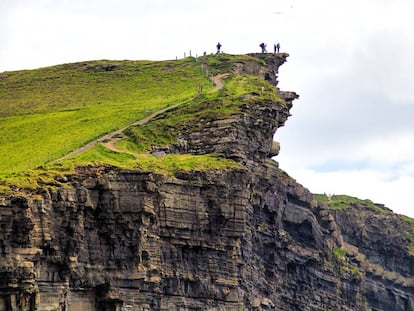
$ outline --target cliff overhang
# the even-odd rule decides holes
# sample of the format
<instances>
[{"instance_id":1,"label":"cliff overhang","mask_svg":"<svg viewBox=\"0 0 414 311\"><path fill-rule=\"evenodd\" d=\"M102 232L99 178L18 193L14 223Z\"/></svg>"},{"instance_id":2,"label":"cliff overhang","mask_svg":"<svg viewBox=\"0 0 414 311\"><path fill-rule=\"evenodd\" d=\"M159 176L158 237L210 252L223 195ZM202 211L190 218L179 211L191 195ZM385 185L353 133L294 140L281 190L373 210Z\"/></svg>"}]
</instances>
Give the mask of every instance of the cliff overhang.
<instances>
[{"instance_id":1,"label":"cliff overhang","mask_svg":"<svg viewBox=\"0 0 414 311\"><path fill-rule=\"evenodd\" d=\"M149 151L161 157L171 154L217 154L237 162L237 166L225 169L187 170L167 174L149 169L124 169L106 165L77 167L76 172L59 179L61 185L2 197L0 203L0 310L287 310L410 310L414 307L413 257L408 254L404 258L412 267L406 270L396 262L403 251L401 247L388 259L396 261L386 265L380 260L382 249L372 247L375 243L355 243L356 231L343 231L343 223L350 229L358 218L348 224L322 203L315 201L312 194L279 168L277 162L271 159L280 149L273 139L276 130L284 125L296 94L292 92L282 92L277 87L278 68L286 61L287 54L251 54L240 60L221 54L212 60L201 60L203 68L215 73L221 70L231 74L227 83L250 83L249 93L225 86L215 98L204 97L163 114L151 122L152 127L168 129L173 137L170 144L153 143ZM375 236L375 224L364 235ZM133 128L127 135L135 135Z\"/></svg>"}]
</instances>

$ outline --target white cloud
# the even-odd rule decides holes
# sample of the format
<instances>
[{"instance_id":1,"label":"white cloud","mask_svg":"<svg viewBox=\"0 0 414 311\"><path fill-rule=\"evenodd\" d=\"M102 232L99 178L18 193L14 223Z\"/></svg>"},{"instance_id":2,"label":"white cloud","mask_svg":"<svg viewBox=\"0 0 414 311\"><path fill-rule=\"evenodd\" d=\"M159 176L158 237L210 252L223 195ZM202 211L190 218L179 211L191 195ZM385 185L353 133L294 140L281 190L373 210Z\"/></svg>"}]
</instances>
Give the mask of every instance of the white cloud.
<instances>
[{"instance_id":1,"label":"white cloud","mask_svg":"<svg viewBox=\"0 0 414 311\"><path fill-rule=\"evenodd\" d=\"M401 163L414 162L414 132L409 133L393 133L384 137L378 137L360 146L360 148L355 156L368 159L374 164L380 164L386 167L391 167L397 163Z\"/></svg>"}]
</instances>

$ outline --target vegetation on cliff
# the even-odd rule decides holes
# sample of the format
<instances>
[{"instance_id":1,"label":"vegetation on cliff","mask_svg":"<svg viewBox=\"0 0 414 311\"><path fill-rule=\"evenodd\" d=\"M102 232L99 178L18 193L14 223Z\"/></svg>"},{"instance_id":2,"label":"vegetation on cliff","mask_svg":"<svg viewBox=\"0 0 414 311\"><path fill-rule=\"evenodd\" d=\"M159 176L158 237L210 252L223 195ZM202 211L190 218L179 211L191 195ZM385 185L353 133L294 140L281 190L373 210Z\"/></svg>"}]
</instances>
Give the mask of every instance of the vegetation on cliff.
<instances>
[{"instance_id":1,"label":"vegetation on cliff","mask_svg":"<svg viewBox=\"0 0 414 311\"><path fill-rule=\"evenodd\" d=\"M69 152L106 133L122 127L148 115L153 111L194 96L197 85L203 85L207 89L213 86L194 59L188 58L183 60L158 62L142 61L94 61L62 65L34 70L11 72L4 72L0 81L0 100L1 104L0 115L2 123L0 130L0 158L6 160L0 162L0 172L5 173L17 172L38 167Z\"/></svg>"},{"instance_id":2,"label":"vegetation on cliff","mask_svg":"<svg viewBox=\"0 0 414 311\"><path fill-rule=\"evenodd\" d=\"M358 198L346 195L334 195L318 194L314 194L314 197L317 201L326 203L330 209L337 210L341 210L349 208L351 205L358 206L361 208L366 208L377 212L384 213L390 213L391 210L385 209L374 203L368 199L363 200Z\"/></svg>"},{"instance_id":3,"label":"vegetation on cliff","mask_svg":"<svg viewBox=\"0 0 414 311\"><path fill-rule=\"evenodd\" d=\"M219 119L227 117L239 110L239 98L244 96L280 101L275 87L256 76L236 73L227 77L222 88L215 92L210 92L214 85L209 76L222 73L231 74L235 63L245 61L264 62L249 56L222 55L212 55L197 59L189 58L172 61L90 61L30 70L2 73L0 80L1 121L0 134L0 157L5 160L0 162L0 177L3 191L11 185L19 187L36 187L40 176L53 176L58 171L70 170L79 165L99 164L125 168L134 167L172 173L178 170L235 167L235 163L215 155L198 156L192 159L190 155L171 155L167 157L157 157L146 154L155 145L163 146L174 143L178 125L194 126L203 118ZM153 112L178 103L182 105L167 116L163 115L144 125L130 128L116 140L112 151L100 144L87 151L63 161L56 160L104 134L126 126L149 115Z\"/></svg>"},{"instance_id":4,"label":"vegetation on cliff","mask_svg":"<svg viewBox=\"0 0 414 311\"><path fill-rule=\"evenodd\" d=\"M381 225L389 231L386 238L383 239L382 243L387 243L387 238L393 237L397 237L400 241L399 244L408 251L411 256L414 256L414 219L404 215L393 214L391 210L380 204L376 204L367 199L363 200L347 195L338 195L314 194L315 200L326 204L330 209L334 211L337 218L342 217L349 218L352 214L352 217L359 217L358 221L355 221L352 230L356 232L360 229L362 233L373 223L380 228Z\"/></svg>"}]
</instances>

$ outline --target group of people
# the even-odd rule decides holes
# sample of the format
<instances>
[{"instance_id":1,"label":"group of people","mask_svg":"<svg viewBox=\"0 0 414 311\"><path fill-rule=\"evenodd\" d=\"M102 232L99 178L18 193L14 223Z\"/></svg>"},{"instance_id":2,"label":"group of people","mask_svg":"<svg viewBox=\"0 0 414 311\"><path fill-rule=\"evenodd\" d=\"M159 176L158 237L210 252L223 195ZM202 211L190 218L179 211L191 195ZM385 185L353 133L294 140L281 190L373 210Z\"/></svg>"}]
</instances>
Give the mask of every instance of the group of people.
<instances>
[{"instance_id":1,"label":"group of people","mask_svg":"<svg viewBox=\"0 0 414 311\"><path fill-rule=\"evenodd\" d=\"M267 53L266 47L268 46L263 42L259 45L261 49L262 54L263 53ZM280 44L278 43L276 44L274 44L274 53L279 53L280 49ZM221 48L222 46L220 42L218 42L216 46L217 50L217 54L221 53Z\"/></svg>"},{"instance_id":2,"label":"group of people","mask_svg":"<svg viewBox=\"0 0 414 311\"><path fill-rule=\"evenodd\" d=\"M262 54L263 53L267 53L266 47L268 46L263 42L259 45L261 49ZM280 43L276 43L278 44L274 44L274 53L279 53L280 49Z\"/></svg>"}]
</instances>

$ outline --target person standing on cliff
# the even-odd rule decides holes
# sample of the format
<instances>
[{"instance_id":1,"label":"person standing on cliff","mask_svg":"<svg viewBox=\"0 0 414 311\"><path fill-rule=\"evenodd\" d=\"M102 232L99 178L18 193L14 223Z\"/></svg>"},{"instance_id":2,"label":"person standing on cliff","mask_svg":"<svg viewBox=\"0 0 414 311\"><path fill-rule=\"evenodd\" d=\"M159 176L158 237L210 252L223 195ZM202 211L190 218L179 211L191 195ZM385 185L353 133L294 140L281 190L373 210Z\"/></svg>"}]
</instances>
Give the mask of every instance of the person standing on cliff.
<instances>
[{"instance_id":1,"label":"person standing on cliff","mask_svg":"<svg viewBox=\"0 0 414 311\"><path fill-rule=\"evenodd\" d=\"M275 47L275 53L279 53L280 49L280 45L278 42Z\"/></svg>"},{"instance_id":2,"label":"person standing on cliff","mask_svg":"<svg viewBox=\"0 0 414 311\"><path fill-rule=\"evenodd\" d=\"M262 53L267 53L266 48L266 44L262 42L259 46L261 47Z\"/></svg>"},{"instance_id":3,"label":"person standing on cliff","mask_svg":"<svg viewBox=\"0 0 414 311\"><path fill-rule=\"evenodd\" d=\"M223 46L219 43L221 42L218 42L216 48L217 46L217 54L221 53L220 52L221 46Z\"/></svg>"}]
</instances>

